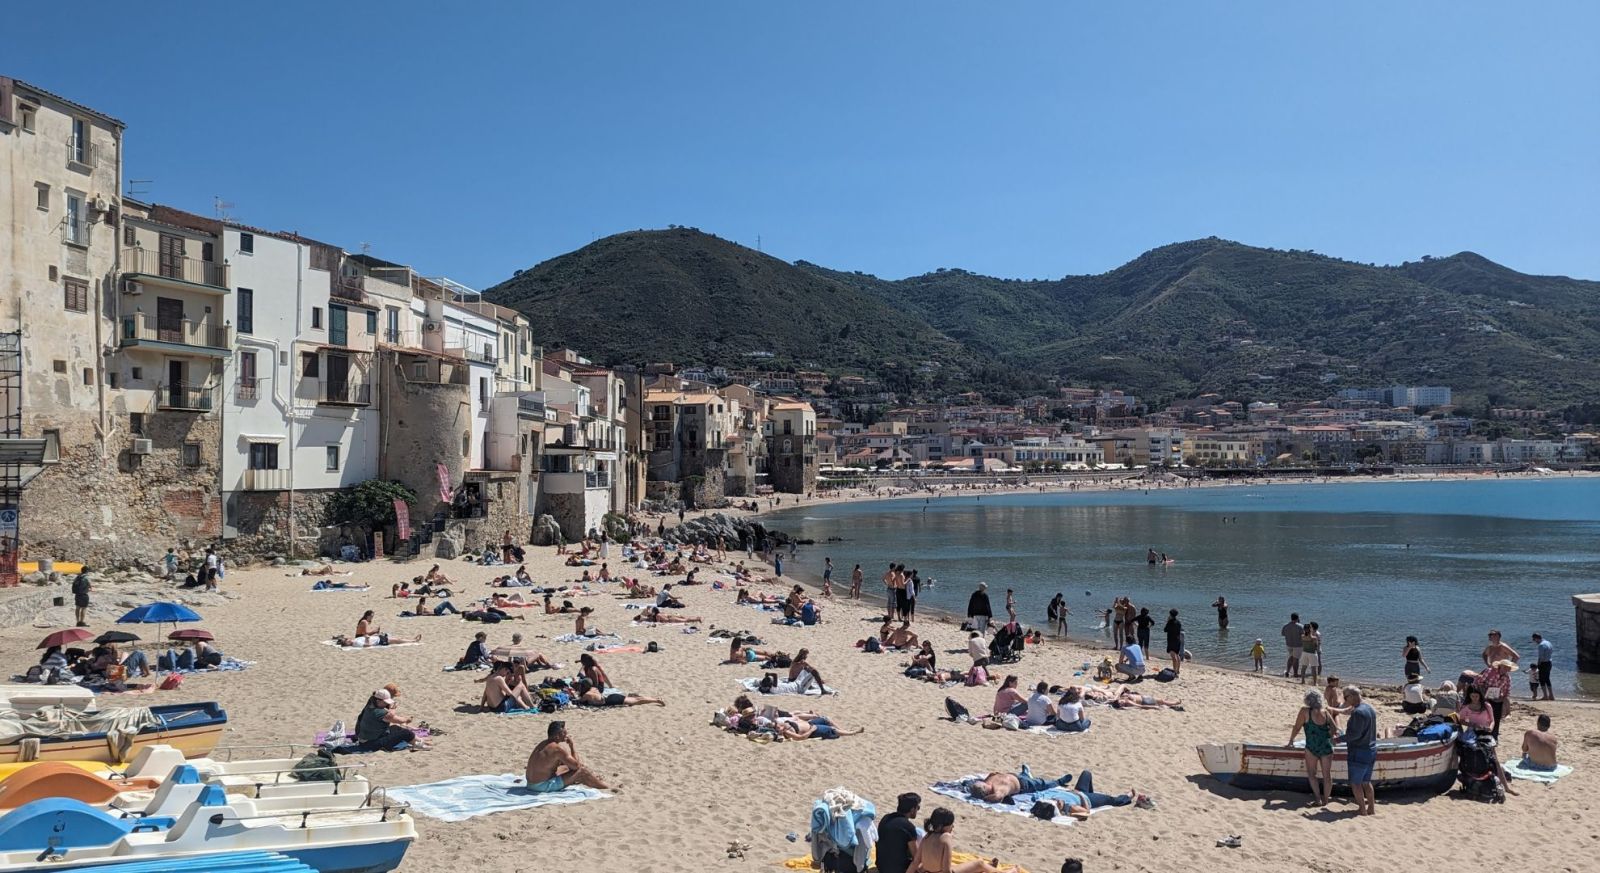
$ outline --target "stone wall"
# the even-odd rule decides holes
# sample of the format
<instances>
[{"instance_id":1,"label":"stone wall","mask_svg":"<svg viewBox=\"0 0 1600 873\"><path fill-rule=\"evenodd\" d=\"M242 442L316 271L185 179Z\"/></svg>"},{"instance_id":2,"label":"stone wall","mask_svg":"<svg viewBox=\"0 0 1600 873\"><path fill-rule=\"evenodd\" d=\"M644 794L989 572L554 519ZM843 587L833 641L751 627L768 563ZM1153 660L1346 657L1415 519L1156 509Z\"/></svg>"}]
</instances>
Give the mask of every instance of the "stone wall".
<instances>
[{"instance_id":1,"label":"stone wall","mask_svg":"<svg viewBox=\"0 0 1600 873\"><path fill-rule=\"evenodd\" d=\"M685 498L693 507L701 509L722 507L728 504L724 471L720 468L708 468L698 477L687 480L684 484L687 493Z\"/></svg>"},{"instance_id":2,"label":"stone wall","mask_svg":"<svg viewBox=\"0 0 1600 873\"><path fill-rule=\"evenodd\" d=\"M654 502L673 503L681 500L681 484L677 482L651 480L646 482L645 493L645 500Z\"/></svg>"},{"instance_id":3,"label":"stone wall","mask_svg":"<svg viewBox=\"0 0 1600 873\"><path fill-rule=\"evenodd\" d=\"M33 417L36 427L61 430L61 462L50 465L24 489L21 522L25 557L82 560L96 566L155 566L168 547L202 548L220 538L222 521L222 500L218 489L219 475L220 421L216 414L159 410L145 415L142 437L131 435L124 426L112 435L103 456L93 435L93 419L78 415ZM131 452L134 439L150 439L151 453L138 456ZM185 463L185 444L198 447L198 464ZM127 422L127 413L114 407L113 418Z\"/></svg>"},{"instance_id":4,"label":"stone wall","mask_svg":"<svg viewBox=\"0 0 1600 873\"><path fill-rule=\"evenodd\" d=\"M226 553L229 560L240 564L275 557L304 558L334 554L342 539L353 542L366 532L327 526L328 504L339 491L330 489L292 492L280 491L238 492L235 499L238 537L228 543Z\"/></svg>"},{"instance_id":5,"label":"stone wall","mask_svg":"<svg viewBox=\"0 0 1600 873\"><path fill-rule=\"evenodd\" d=\"M383 411L383 450L380 460L380 477L399 481L419 495L412 512L413 525L427 524L439 511L449 509L440 499L436 464L444 463L452 484L461 484L466 464L462 451L462 434L471 432L470 411L470 386L463 384L443 384L409 381L389 356L384 384Z\"/></svg>"}]
</instances>

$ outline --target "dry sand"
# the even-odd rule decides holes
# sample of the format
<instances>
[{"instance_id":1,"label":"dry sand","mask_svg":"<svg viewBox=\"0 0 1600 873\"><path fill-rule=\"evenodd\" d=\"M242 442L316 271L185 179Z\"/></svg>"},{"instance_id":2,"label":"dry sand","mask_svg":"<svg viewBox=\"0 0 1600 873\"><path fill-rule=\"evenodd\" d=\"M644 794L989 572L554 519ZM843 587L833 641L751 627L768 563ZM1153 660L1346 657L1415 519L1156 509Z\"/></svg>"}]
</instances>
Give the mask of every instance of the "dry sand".
<instances>
[{"instance_id":1,"label":"dry sand","mask_svg":"<svg viewBox=\"0 0 1600 873\"><path fill-rule=\"evenodd\" d=\"M1553 787L1515 782L1522 795L1499 807L1445 797L1381 800L1376 818L1356 819L1344 802L1325 812L1306 809L1306 794L1235 793L1205 776L1197 761L1195 743L1238 739L1285 740L1303 689L1272 679L1196 665L1159 693L1185 699L1187 712L1091 711L1096 726L1087 734L1059 737L982 730L943 721L942 699L951 694L976 713L988 711L993 690L939 687L901 677L901 656L863 654L851 644L875 628L865 607L832 604L819 628L771 626L769 614L732 604L734 593L700 586L680 589L689 610L710 620L698 635L684 635L679 627L632 628L621 598L589 596L599 627L662 646L661 653L602 656L611 678L624 689L665 698L668 706L565 712L580 755L621 791L604 801L488 816L453 825L418 817L419 838L401 869L688 871L772 869L808 848L784 835L805 832L811 800L840 784L873 800L884 815L903 790L924 793L924 814L944 801L927 790L936 779L1027 764L1043 775L1093 768L1102 790L1140 789L1157 799L1157 810L1116 809L1064 828L955 803L957 847L1023 864L1035 873L1058 870L1063 856L1082 856L1088 870L1174 871L1219 863L1237 870L1356 871L1422 869L1467 858L1475 869L1592 871L1600 848L1600 711L1583 703L1540 704L1555 717L1566 760L1578 770ZM475 773L519 772L550 717L473 714L481 674L445 672L480 628L501 645L517 630L550 658L574 666L581 646L550 641L573 628L570 617L537 615L491 627L444 617L402 620L389 585L425 570L431 562L385 563L341 566L375 587L364 593L311 593L309 578L286 578L283 567L230 571L223 589L239 597L201 611L225 654L257 663L245 672L189 676L181 691L134 698L137 703L216 698L231 714L225 745L306 742L338 718L351 723L367 694L387 682L400 683L402 711L445 730L432 751L364 756L376 782L398 786ZM719 665L727 644L705 642L711 626L747 629L784 651L810 646L814 663L842 694L817 701L815 707L865 735L836 740L760 745L708 726L709 714L735 697L734 678L758 674L755 668ZM421 646L346 653L319 643L337 633L349 633L367 607L394 633L426 637ZM1077 667L1103 652L1048 644L1015 668L1024 681L1070 682ZM961 646L965 636L953 625L925 619L916 626L941 650L941 662L965 666L966 656L942 653ZM485 582L501 570L454 561L445 570L464 584L457 605L489 592ZM20 625L0 632L15 669L30 665L40 630ZM527 562L536 580L555 583L575 574L545 547ZM1531 724L1535 709L1518 704L1505 731L1513 739ZM752 845L744 860L725 857L734 840ZM1217 848L1218 837L1242 834L1242 849ZM1379 718L1385 728L1404 719L1385 704ZM802 550L798 564L821 562L815 550ZM840 575L847 575L848 555L835 555ZM1467 665L1436 665L1438 676Z\"/></svg>"}]
</instances>

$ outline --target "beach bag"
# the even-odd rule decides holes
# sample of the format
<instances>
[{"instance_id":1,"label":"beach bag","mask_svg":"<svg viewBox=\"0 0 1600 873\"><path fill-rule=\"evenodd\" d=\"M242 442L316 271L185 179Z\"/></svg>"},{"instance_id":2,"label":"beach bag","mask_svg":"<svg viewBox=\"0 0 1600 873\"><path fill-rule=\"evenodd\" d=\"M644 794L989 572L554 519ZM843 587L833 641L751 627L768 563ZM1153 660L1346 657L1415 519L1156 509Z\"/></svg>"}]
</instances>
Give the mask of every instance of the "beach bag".
<instances>
[{"instance_id":1,"label":"beach bag","mask_svg":"<svg viewBox=\"0 0 1600 873\"><path fill-rule=\"evenodd\" d=\"M1171 682L1178 678L1178 674L1174 672L1171 668L1164 668L1152 678L1159 682Z\"/></svg>"},{"instance_id":2,"label":"beach bag","mask_svg":"<svg viewBox=\"0 0 1600 873\"><path fill-rule=\"evenodd\" d=\"M337 783L342 780L342 772L336 768L336 761L332 753L325 748L318 748L300 759L291 769L290 777L297 781L329 781Z\"/></svg>"},{"instance_id":3,"label":"beach bag","mask_svg":"<svg viewBox=\"0 0 1600 873\"><path fill-rule=\"evenodd\" d=\"M988 675L986 669L981 666L975 665L969 672L965 684L968 686L983 686L988 684Z\"/></svg>"},{"instance_id":4,"label":"beach bag","mask_svg":"<svg viewBox=\"0 0 1600 873\"><path fill-rule=\"evenodd\" d=\"M875 653L882 653L882 645L878 637L868 637L865 641L863 648L864 652Z\"/></svg>"},{"instance_id":5,"label":"beach bag","mask_svg":"<svg viewBox=\"0 0 1600 873\"><path fill-rule=\"evenodd\" d=\"M962 704L950 697L945 697L944 705L949 716L954 721L963 721L970 720L970 714L968 709Z\"/></svg>"},{"instance_id":6,"label":"beach bag","mask_svg":"<svg viewBox=\"0 0 1600 873\"><path fill-rule=\"evenodd\" d=\"M1424 726L1417 731L1416 737L1419 742L1443 742L1449 738L1453 729L1448 723L1437 723Z\"/></svg>"},{"instance_id":7,"label":"beach bag","mask_svg":"<svg viewBox=\"0 0 1600 873\"><path fill-rule=\"evenodd\" d=\"M177 689L181 684L183 680L182 674L177 673L169 673L162 681L159 686L159 689L164 691Z\"/></svg>"},{"instance_id":8,"label":"beach bag","mask_svg":"<svg viewBox=\"0 0 1600 873\"><path fill-rule=\"evenodd\" d=\"M758 693L767 694L771 693L778 683L777 675L771 673L765 673L758 685Z\"/></svg>"}]
</instances>

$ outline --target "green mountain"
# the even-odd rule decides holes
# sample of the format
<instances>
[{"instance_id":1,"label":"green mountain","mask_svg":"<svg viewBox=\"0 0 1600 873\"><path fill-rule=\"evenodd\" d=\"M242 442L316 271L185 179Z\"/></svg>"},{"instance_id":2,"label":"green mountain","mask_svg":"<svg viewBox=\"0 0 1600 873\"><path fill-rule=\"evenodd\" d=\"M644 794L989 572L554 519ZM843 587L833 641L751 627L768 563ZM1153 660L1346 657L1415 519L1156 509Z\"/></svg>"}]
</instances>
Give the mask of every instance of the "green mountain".
<instances>
[{"instance_id":1,"label":"green mountain","mask_svg":"<svg viewBox=\"0 0 1600 873\"><path fill-rule=\"evenodd\" d=\"M772 352L769 364L876 372L899 390L934 391L971 385L1001 396L1035 388L1049 380L1123 388L1158 401L1212 390L1237 399L1325 397L1342 386L1445 383L1456 389L1458 404L1502 403L1559 406L1600 397L1600 282L1520 274L1469 252L1387 268L1344 261L1309 252L1262 249L1214 238L1163 246L1107 273L1045 281L1009 280L950 269L894 281L802 263L791 265L694 230L623 233L536 266L487 291L489 298L527 313L543 341L568 343L606 362L668 360L742 366L752 351ZM927 359L944 365L934 374L914 372Z\"/></svg>"}]
</instances>

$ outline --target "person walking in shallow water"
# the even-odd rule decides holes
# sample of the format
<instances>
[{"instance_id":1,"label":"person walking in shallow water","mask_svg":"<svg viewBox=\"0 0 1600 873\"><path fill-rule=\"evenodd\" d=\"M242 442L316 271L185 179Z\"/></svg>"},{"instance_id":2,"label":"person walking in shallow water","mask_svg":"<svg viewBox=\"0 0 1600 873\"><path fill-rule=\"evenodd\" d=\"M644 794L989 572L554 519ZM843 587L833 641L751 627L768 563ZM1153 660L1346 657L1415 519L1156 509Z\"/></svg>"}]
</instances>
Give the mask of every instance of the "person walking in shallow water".
<instances>
[{"instance_id":1,"label":"person walking in shallow water","mask_svg":"<svg viewBox=\"0 0 1600 873\"><path fill-rule=\"evenodd\" d=\"M1219 596L1212 605L1217 611L1217 615L1218 625L1220 629L1227 629L1229 624L1228 605L1224 596Z\"/></svg>"}]
</instances>

